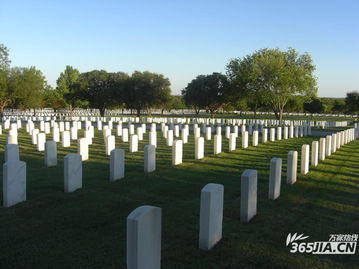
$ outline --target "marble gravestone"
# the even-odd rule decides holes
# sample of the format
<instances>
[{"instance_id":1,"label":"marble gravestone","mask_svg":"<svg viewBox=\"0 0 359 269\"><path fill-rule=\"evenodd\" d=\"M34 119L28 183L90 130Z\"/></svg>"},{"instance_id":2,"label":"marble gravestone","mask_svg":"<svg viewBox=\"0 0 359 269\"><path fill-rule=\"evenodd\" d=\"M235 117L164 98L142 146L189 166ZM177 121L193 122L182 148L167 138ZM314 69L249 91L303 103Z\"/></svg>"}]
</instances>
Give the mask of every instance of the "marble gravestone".
<instances>
[{"instance_id":1,"label":"marble gravestone","mask_svg":"<svg viewBox=\"0 0 359 269\"><path fill-rule=\"evenodd\" d=\"M10 207L16 204L26 200L26 163L22 161L10 160L3 164L3 207Z\"/></svg>"},{"instance_id":2,"label":"marble gravestone","mask_svg":"<svg viewBox=\"0 0 359 269\"><path fill-rule=\"evenodd\" d=\"M81 156L80 154L70 153L71 154L67 154L64 158L64 191L67 192L72 192L78 189L82 188L82 163Z\"/></svg>"},{"instance_id":3,"label":"marble gravestone","mask_svg":"<svg viewBox=\"0 0 359 269\"><path fill-rule=\"evenodd\" d=\"M223 205L224 185L210 183L203 187L201 191L200 214L200 221L199 244L199 248L205 250L210 250L215 244L221 240L222 236Z\"/></svg>"},{"instance_id":4,"label":"marble gravestone","mask_svg":"<svg viewBox=\"0 0 359 269\"><path fill-rule=\"evenodd\" d=\"M137 208L128 215L127 220L127 237L126 235L127 265L128 269L161 269L161 248L162 212L161 208L152 206L145 205Z\"/></svg>"},{"instance_id":5,"label":"marble gravestone","mask_svg":"<svg viewBox=\"0 0 359 269\"><path fill-rule=\"evenodd\" d=\"M110 161L110 181L115 181L124 178L125 168L125 151L122 149L113 149L110 154L111 154Z\"/></svg>"},{"instance_id":6,"label":"marble gravestone","mask_svg":"<svg viewBox=\"0 0 359 269\"><path fill-rule=\"evenodd\" d=\"M241 180L241 186L240 209L240 221L243 222L249 222L257 213L257 171L255 170L247 169L242 173Z\"/></svg>"}]
</instances>

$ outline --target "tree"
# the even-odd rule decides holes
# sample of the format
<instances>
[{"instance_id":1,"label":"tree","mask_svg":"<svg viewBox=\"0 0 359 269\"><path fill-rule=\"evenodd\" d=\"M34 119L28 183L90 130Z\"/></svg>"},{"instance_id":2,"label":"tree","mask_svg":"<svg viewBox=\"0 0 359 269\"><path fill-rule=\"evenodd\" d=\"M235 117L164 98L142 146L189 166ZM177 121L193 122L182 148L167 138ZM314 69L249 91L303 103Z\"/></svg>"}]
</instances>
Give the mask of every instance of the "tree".
<instances>
[{"instance_id":1,"label":"tree","mask_svg":"<svg viewBox=\"0 0 359 269\"><path fill-rule=\"evenodd\" d=\"M64 101L64 105L72 110L73 107L77 106L81 106L83 105L79 99L74 95L74 86L77 82L79 78L80 72L76 69L71 66L66 66L64 72L62 72L57 80L57 84L56 91L58 91L59 92L55 94L60 95Z\"/></svg>"},{"instance_id":2,"label":"tree","mask_svg":"<svg viewBox=\"0 0 359 269\"><path fill-rule=\"evenodd\" d=\"M55 111L66 106L66 102L63 96L60 91L56 90L55 90L49 85L46 86L43 93L43 98L42 107L50 107L54 109Z\"/></svg>"},{"instance_id":3,"label":"tree","mask_svg":"<svg viewBox=\"0 0 359 269\"><path fill-rule=\"evenodd\" d=\"M38 71L35 67L23 68L21 67L11 68L10 75L8 82L8 87L11 94L9 95L11 99L11 107L15 108L26 109L40 107L42 100L43 92L47 84L43 75L39 69Z\"/></svg>"},{"instance_id":4,"label":"tree","mask_svg":"<svg viewBox=\"0 0 359 269\"><path fill-rule=\"evenodd\" d=\"M12 99L12 93L8 86L9 74L9 72L8 71L4 69L0 69L0 115L2 118L4 109L7 105L9 105Z\"/></svg>"},{"instance_id":5,"label":"tree","mask_svg":"<svg viewBox=\"0 0 359 269\"><path fill-rule=\"evenodd\" d=\"M231 89L229 93L231 102L235 104L239 102L240 99L245 99L245 102L248 108L253 111L256 117L257 110L265 105L265 102L263 97L264 87L261 82L254 60L254 58L252 55L248 55L247 57L234 59L230 61L226 68L228 77L230 82L230 89Z\"/></svg>"},{"instance_id":6,"label":"tree","mask_svg":"<svg viewBox=\"0 0 359 269\"><path fill-rule=\"evenodd\" d=\"M101 116L104 116L105 110L106 108L110 108L116 106L119 102L119 98L121 95L115 93L120 90L121 81L128 79L128 75L124 73L120 72L116 73L109 73L103 70L94 70L90 72L81 73L78 79L75 83L71 85L71 94L76 100L80 100L88 102L88 107L99 109Z\"/></svg>"},{"instance_id":7,"label":"tree","mask_svg":"<svg viewBox=\"0 0 359 269\"><path fill-rule=\"evenodd\" d=\"M339 99L335 99L333 104L332 111L336 113L344 113L346 109L346 107L345 100Z\"/></svg>"},{"instance_id":8,"label":"tree","mask_svg":"<svg viewBox=\"0 0 359 269\"><path fill-rule=\"evenodd\" d=\"M345 101L347 108L348 112L353 113L358 113L359 111L359 92L354 91L352 92L348 92L346 98L345 97Z\"/></svg>"},{"instance_id":9,"label":"tree","mask_svg":"<svg viewBox=\"0 0 359 269\"><path fill-rule=\"evenodd\" d=\"M306 112L313 113L323 113L325 108L324 104L323 103L320 99L316 98L313 98L311 102L307 102L303 104L303 108Z\"/></svg>"},{"instance_id":10,"label":"tree","mask_svg":"<svg viewBox=\"0 0 359 269\"><path fill-rule=\"evenodd\" d=\"M285 111L288 112L303 112L303 106L306 99L301 96L294 96L289 99L285 108Z\"/></svg>"},{"instance_id":11,"label":"tree","mask_svg":"<svg viewBox=\"0 0 359 269\"><path fill-rule=\"evenodd\" d=\"M2 44L0 44L0 69L6 70L10 68L10 64L11 62L9 58L9 51L7 47Z\"/></svg>"},{"instance_id":12,"label":"tree","mask_svg":"<svg viewBox=\"0 0 359 269\"><path fill-rule=\"evenodd\" d=\"M200 108L206 108L210 113L212 117L218 110L227 100L227 95L229 88L229 83L227 78L225 75L218 73L214 73L210 75L200 75L198 76L188 84L186 88L182 91L186 104L194 106L197 114L198 114Z\"/></svg>"},{"instance_id":13,"label":"tree","mask_svg":"<svg viewBox=\"0 0 359 269\"><path fill-rule=\"evenodd\" d=\"M262 49L241 59L239 58L231 60L227 67L227 73L232 84L236 86L235 89L250 95L252 94L253 98L263 98L268 105L270 105L275 114L277 119L282 120L284 108L290 99L297 95L301 95L309 98L316 95L317 90L316 85L316 80L313 74L315 67L312 63L312 59L307 53L300 55L293 49L289 49L286 51L281 51L278 49ZM231 95L236 97L236 93Z\"/></svg>"},{"instance_id":14,"label":"tree","mask_svg":"<svg viewBox=\"0 0 359 269\"><path fill-rule=\"evenodd\" d=\"M170 81L161 74L152 73L147 71L143 72L135 71L128 80L126 88L123 94L124 101L127 108L134 109L137 111L137 116L140 116L141 110L143 109L147 110L150 115L151 113L151 109L157 107L159 108L165 104L169 102L171 90L170 89Z\"/></svg>"}]
</instances>

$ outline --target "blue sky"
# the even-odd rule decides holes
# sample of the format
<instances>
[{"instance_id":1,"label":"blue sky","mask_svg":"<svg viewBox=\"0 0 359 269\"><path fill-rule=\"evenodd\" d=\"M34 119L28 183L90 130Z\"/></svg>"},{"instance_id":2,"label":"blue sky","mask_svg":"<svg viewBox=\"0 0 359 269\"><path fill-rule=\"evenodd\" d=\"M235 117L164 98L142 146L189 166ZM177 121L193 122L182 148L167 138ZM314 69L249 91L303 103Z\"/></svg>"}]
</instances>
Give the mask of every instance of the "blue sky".
<instances>
[{"instance_id":1,"label":"blue sky","mask_svg":"<svg viewBox=\"0 0 359 269\"><path fill-rule=\"evenodd\" d=\"M225 73L225 66L231 58L242 57L258 49L267 47L285 49L292 47L302 53L308 51L317 67L316 74L318 78L319 96L344 97L347 91L359 90L359 0L332 0L240 1L195 1L162 1L80 0L64 1L0 0L0 42L9 48L13 66L35 66L42 71L50 85L56 86L56 80L67 64L71 65L83 72L98 69L131 73L135 70L162 73L171 80L172 92L178 94L196 75L217 72Z\"/></svg>"}]
</instances>

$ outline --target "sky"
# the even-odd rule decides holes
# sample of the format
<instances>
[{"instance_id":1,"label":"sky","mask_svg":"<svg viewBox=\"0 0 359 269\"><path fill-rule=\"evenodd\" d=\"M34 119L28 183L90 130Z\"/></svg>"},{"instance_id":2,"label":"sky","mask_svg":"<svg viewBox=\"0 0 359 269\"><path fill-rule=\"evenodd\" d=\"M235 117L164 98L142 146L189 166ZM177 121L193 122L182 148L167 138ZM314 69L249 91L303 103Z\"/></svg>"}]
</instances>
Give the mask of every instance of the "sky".
<instances>
[{"instance_id":1,"label":"sky","mask_svg":"<svg viewBox=\"0 0 359 269\"><path fill-rule=\"evenodd\" d=\"M277 48L284 50L290 47L294 48L300 53L308 52L317 68L315 73L318 83L318 97L344 97L348 91L359 90L359 0L297 0L269 0L205 1L169 0L165 1L77 0L46 1L24 0L0 0L0 42L9 48L12 65L25 67L34 66L41 70L49 84L55 87L57 78L68 64L83 72L102 68L109 72L121 71L131 74L134 70L160 73L169 78L173 94L179 94L193 78L201 74L224 73L230 59L242 57L262 48Z\"/></svg>"}]
</instances>

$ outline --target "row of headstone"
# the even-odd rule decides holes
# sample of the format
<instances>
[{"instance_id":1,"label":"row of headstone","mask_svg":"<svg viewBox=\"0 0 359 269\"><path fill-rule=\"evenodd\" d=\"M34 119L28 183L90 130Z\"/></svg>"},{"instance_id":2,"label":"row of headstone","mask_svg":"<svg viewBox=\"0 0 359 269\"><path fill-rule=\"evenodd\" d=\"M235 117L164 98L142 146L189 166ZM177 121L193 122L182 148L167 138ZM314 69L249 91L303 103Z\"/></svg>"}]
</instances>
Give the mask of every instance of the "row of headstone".
<instances>
[{"instance_id":1,"label":"row of headstone","mask_svg":"<svg viewBox=\"0 0 359 269\"><path fill-rule=\"evenodd\" d=\"M162 216L161 208L150 206L141 206L130 213L127 219L127 268L160 268L161 264L161 231ZM224 189L223 185L210 183L205 186L201 191L200 214L199 248L205 250L210 250L221 240L222 236L223 206L223 199ZM240 221L249 222L257 213L257 170L247 170L241 175ZM280 195L282 162L281 158L272 158L270 162L269 185L268 198L272 200L277 199ZM297 151L292 151L288 153L287 180L287 184L292 184L296 182L297 172ZM355 139L355 129L349 129L334 135L334 137L339 136L338 141L339 146L345 144ZM302 145L301 173L306 174L309 169L309 145ZM313 141L314 144L318 150L318 141ZM327 144L332 145L331 138ZM180 139L175 143L182 143ZM328 147L322 150L327 152ZM338 147L335 142L333 147Z\"/></svg>"}]
</instances>

